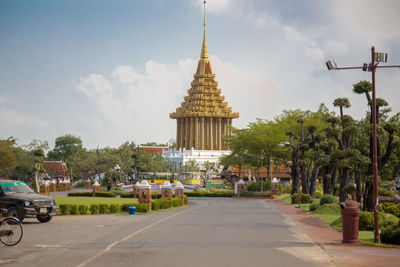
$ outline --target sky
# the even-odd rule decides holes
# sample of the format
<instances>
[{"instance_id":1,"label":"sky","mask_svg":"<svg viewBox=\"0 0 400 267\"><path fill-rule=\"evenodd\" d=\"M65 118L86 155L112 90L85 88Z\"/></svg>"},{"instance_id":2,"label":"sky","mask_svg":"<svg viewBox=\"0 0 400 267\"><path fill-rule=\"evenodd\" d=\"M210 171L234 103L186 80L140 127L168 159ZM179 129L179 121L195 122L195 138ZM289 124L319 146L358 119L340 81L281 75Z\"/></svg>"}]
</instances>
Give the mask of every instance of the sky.
<instances>
[{"instance_id":1,"label":"sky","mask_svg":"<svg viewBox=\"0 0 400 267\"><path fill-rule=\"evenodd\" d=\"M0 0L0 139L16 137L19 145L28 144L34 139L47 140L52 150L56 138L66 134L79 135L85 148L116 147L127 141L165 143L176 136L176 121L168 117L179 106L190 87L200 54L203 35L203 0L35 0ZM389 53L389 64L400 64L400 1L394 0L304 0L300 1L260 0L208 0L206 16L208 49L214 73L227 103L241 116L232 123L234 127L242 128L259 118L271 120L285 109L317 110L320 103L325 103L330 110L336 110L332 104L335 98L348 97L352 106L345 112L358 119L364 116L367 109L365 97L352 93L352 85L361 80L371 80L371 73L360 70L327 71L325 60L334 60L338 66L358 66L371 61L371 46L375 46L377 52ZM400 112L400 69L379 69L376 76L377 96L386 99L394 112Z\"/></svg>"}]
</instances>

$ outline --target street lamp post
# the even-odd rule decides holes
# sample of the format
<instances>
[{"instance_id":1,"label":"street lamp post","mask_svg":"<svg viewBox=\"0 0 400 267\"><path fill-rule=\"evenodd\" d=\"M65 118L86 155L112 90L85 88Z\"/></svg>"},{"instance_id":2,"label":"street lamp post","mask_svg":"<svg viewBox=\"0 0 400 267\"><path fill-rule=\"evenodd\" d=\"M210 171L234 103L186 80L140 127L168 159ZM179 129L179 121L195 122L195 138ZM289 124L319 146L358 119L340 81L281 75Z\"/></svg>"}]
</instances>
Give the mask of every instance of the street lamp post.
<instances>
[{"instance_id":1,"label":"street lamp post","mask_svg":"<svg viewBox=\"0 0 400 267\"><path fill-rule=\"evenodd\" d=\"M379 62L387 62L388 58L388 53L376 53L373 45L371 48L371 64L364 63L363 66L357 67L337 67L336 63L329 60L326 63L328 70L337 70L360 69L372 72L372 101L371 106L372 112L372 129L373 163L373 187L374 209L374 242L379 243L380 241L378 219L378 174L377 151L376 121L376 100L375 77L375 73L378 68L400 68L400 65L394 65L378 66Z\"/></svg>"}]
</instances>

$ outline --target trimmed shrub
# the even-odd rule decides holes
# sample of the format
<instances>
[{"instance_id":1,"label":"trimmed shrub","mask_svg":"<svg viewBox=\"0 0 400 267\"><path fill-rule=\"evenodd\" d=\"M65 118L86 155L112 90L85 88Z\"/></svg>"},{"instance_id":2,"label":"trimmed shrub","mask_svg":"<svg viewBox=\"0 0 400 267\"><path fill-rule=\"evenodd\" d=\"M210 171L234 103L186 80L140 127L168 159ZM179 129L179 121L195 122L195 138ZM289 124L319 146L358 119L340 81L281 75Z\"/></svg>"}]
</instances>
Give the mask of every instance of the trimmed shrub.
<instances>
[{"instance_id":1,"label":"trimmed shrub","mask_svg":"<svg viewBox=\"0 0 400 267\"><path fill-rule=\"evenodd\" d=\"M159 210L160 208L160 204L161 206L160 201L160 199L156 199L152 201L152 210Z\"/></svg>"},{"instance_id":2,"label":"trimmed shrub","mask_svg":"<svg viewBox=\"0 0 400 267\"><path fill-rule=\"evenodd\" d=\"M160 199L158 200L160 204L160 209L166 209L171 208L172 204L171 206L171 202L167 199Z\"/></svg>"},{"instance_id":3,"label":"trimmed shrub","mask_svg":"<svg viewBox=\"0 0 400 267\"><path fill-rule=\"evenodd\" d=\"M68 204L60 204L59 207L60 213L64 215L66 215L70 214L69 209L70 211L70 205Z\"/></svg>"},{"instance_id":4,"label":"trimmed shrub","mask_svg":"<svg viewBox=\"0 0 400 267\"><path fill-rule=\"evenodd\" d=\"M79 205L79 214L84 215L89 213L90 207L90 206L86 204L81 204L83 205Z\"/></svg>"},{"instance_id":5,"label":"trimmed shrub","mask_svg":"<svg viewBox=\"0 0 400 267\"><path fill-rule=\"evenodd\" d=\"M287 187L283 187L282 192L284 194L290 194L292 189L292 187L290 186L285 186Z\"/></svg>"},{"instance_id":6,"label":"trimmed shrub","mask_svg":"<svg viewBox=\"0 0 400 267\"><path fill-rule=\"evenodd\" d=\"M162 197L161 193L153 193L152 195L152 199L161 199L161 195Z\"/></svg>"},{"instance_id":7,"label":"trimmed shrub","mask_svg":"<svg viewBox=\"0 0 400 267\"><path fill-rule=\"evenodd\" d=\"M110 213L117 213L121 211L121 206L118 204L110 204L109 207Z\"/></svg>"},{"instance_id":8,"label":"trimmed shrub","mask_svg":"<svg viewBox=\"0 0 400 267\"><path fill-rule=\"evenodd\" d=\"M185 192L184 194L188 196L189 197L230 197L234 196L234 191L221 192L215 191L217 192Z\"/></svg>"},{"instance_id":9,"label":"trimmed shrub","mask_svg":"<svg viewBox=\"0 0 400 267\"><path fill-rule=\"evenodd\" d=\"M378 187L378 195L381 196L390 196L388 197L394 196L395 193L394 192L381 187Z\"/></svg>"},{"instance_id":10,"label":"trimmed shrub","mask_svg":"<svg viewBox=\"0 0 400 267\"><path fill-rule=\"evenodd\" d=\"M99 204L99 210L100 214L105 214L110 213L110 209L108 204Z\"/></svg>"},{"instance_id":11,"label":"trimmed shrub","mask_svg":"<svg viewBox=\"0 0 400 267\"><path fill-rule=\"evenodd\" d=\"M347 184L343 189L344 192L351 195L352 194L356 191L356 186L355 188L354 184Z\"/></svg>"},{"instance_id":12,"label":"trimmed shrub","mask_svg":"<svg viewBox=\"0 0 400 267\"><path fill-rule=\"evenodd\" d=\"M384 211L387 213L389 213L397 217L400 217L400 204L396 205L393 205L386 207Z\"/></svg>"},{"instance_id":13,"label":"trimmed shrub","mask_svg":"<svg viewBox=\"0 0 400 267\"><path fill-rule=\"evenodd\" d=\"M74 196L81 197L90 197L94 196L92 194L94 193L90 192L70 192L69 194L68 192L68 197L76 197ZM113 198L117 196L115 193L109 192L95 192L95 197L113 197Z\"/></svg>"},{"instance_id":14,"label":"trimmed shrub","mask_svg":"<svg viewBox=\"0 0 400 267\"><path fill-rule=\"evenodd\" d=\"M95 197L106 197L115 198L117 195L115 193L109 192L95 192Z\"/></svg>"},{"instance_id":15,"label":"trimmed shrub","mask_svg":"<svg viewBox=\"0 0 400 267\"><path fill-rule=\"evenodd\" d=\"M301 204L307 204L312 203L312 197L308 194L300 194L300 200Z\"/></svg>"},{"instance_id":16,"label":"trimmed shrub","mask_svg":"<svg viewBox=\"0 0 400 267\"><path fill-rule=\"evenodd\" d=\"M184 205L187 205L188 203L188 198L185 194L184 196Z\"/></svg>"},{"instance_id":17,"label":"trimmed shrub","mask_svg":"<svg viewBox=\"0 0 400 267\"><path fill-rule=\"evenodd\" d=\"M312 203L309 208L310 211L314 211L318 208L320 207L319 203Z\"/></svg>"},{"instance_id":18,"label":"trimmed shrub","mask_svg":"<svg viewBox=\"0 0 400 267\"><path fill-rule=\"evenodd\" d=\"M70 207L70 214L73 215L79 215L79 206L75 204L71 204Z\"/></svg>"},{"instance_id":19,"label":"trimmed shrub","mask_svg":"<svg viewBox=\"0 0 400 267\"><path fill-rule=\"evenodd\" d=\"M331 195L327 194L321 197L320 204L321 206L325 204L333 204L337 202L335 197Z\"/></svg>"},{"instance_id":20,"label":"trimmed shrub","mask_svg":"<svg viewBox=\"0 0 400 267\"><path fill-rule=\"evenodd\" d=\"M91 214L99 214L99 211L100 209L98 204L91 204L90 206L90 210Z\"/></svg>"},{"instance_id":21,"label":"trimmed shrub","mask_svg":"<svg viewBox=\"0 0 400 267\"><path fill-rule=\"evenodd\" d=\"M296 194L291 195L291 203L294 204L299 204L300 202L300 195L298 193L294 193Z\"/></svg>"},{"instance_id":22,"label":"trimmed shrub","mask_svg":"<svg viewBox=\"0 0 400 267\"><path fill-rule=\"evenodd\" d=\"M120 196L122 198L134 198L134 194L132 193L121 193Z\"/></svg>"},{"instance_id":23,"label":"trimmed shrub","mask_svg":"<svg viewBox=\"0 0 400 267\"><path fill-rule=\"evenodd\" d=\"M381 229L381 234L380 236L383 243L400 245L400 220L397 225L393 223L390 223Z\"/></svg>"},{"instance_id":24,"label":"trimmed shrub","mask_svg":"<svg viewBox=\"0 0 400 267\"><path fill-rule=\"evenodd\" d=\"M319 199L322 198L323 195L324 194L318 191L316 191L315 194L315 198Z\"/></svg>"},{"instance_id":25,"label":"trimmed shrub","mask_svg":"<svg viewBox=\"0 0 400 267\"><path fill-rule=\"evenodd\" d=\"M373 230L374 225L374 221L373 214L372 212L368 212L362 211L360 212L359 221L359 230Z\"/></svg>"},{"instance_id":26,"label":"trimmed shrub","mask_svg":"<svg viewBox=\"0 0 400 267\"><path fill-rule=\"evenodd\" d=\"M252 196L265 197L269 197L271 196L271 192L269 191L262 192L252 191L246 191L248 192L244 192L239 195L244 196Z\"/></svg>"},{"instance_id":27,"label":"trimmed shrub","mask_svg":"<svg viewBox=\"0 0 400 267\"><path fill-rule=\"evenodd\" d=\"M181 198L176 197L172 199L171 202L172 207L176 207L183 206L183 202Z\"/></svg>"},{"instance_id":28,"label":"trimmed shrub","mask_svg":"<svg viewBox=\"0 0 400 267\"><path fill-rule=\"evenodd\" d=\"M115 194L119 195L126 192L125 191L122 187L112 187L109 192L115 193Z\"/></svg>"},{"instance_id":29,"label":"trimmed shrub","mask_svg":"<svg viewBox=\"0 0 400 267\"><path fill-rule=\"evenodd\" d=\"M136 205L137 209L135 209L139 212L145 213L149 211L149 208L147 203L138 203L137 207Z\"/></svg>"}]
</instances>

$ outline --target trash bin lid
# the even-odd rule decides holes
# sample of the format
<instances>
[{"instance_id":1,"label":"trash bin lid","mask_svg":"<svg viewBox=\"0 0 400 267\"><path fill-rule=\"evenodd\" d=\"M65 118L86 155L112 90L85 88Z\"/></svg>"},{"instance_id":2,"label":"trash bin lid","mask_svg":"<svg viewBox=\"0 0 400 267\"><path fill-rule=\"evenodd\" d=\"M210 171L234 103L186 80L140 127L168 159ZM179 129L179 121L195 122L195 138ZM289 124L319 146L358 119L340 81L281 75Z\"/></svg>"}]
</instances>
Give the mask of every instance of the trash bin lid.
<instances>
[{"instance_id":1,"label":"trash bin lid","mask_svg":"<svg viewBox=\"0 0 400 267\"><path fill-rule=\"evenodd\" d=\"M361 203L351 200L349 200L345 202L341 202L340 205L341 209L345 209L347 210L352 209L359 210L361 207Z\"/></svg>"}]
</instances>

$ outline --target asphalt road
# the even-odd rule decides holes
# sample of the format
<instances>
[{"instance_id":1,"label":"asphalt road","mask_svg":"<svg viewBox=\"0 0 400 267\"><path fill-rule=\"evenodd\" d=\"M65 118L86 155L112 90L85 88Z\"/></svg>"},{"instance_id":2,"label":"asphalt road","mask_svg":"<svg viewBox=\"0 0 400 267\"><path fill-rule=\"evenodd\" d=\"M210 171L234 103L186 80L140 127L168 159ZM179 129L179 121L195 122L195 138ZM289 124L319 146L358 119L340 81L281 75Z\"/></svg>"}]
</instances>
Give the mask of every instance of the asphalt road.
<instances>
[{"instance_id":1,"label":"asphalt road","mask_svg":"<svg viewBox=\"0 0 400 267\"><path fill-rule=\"evenodd\" d=\"M309 266L332 265L332 261L323 250L305 235L301 227L295 224L290 218L262 200L252 199L209 198L190 199L191 207L145 215L115 215L57 216L50 223L42 224L32 219L24 220L24 238L16 247L0 247L0 265L23 266L175 266Z\"/></svg>"}]
</instances>

